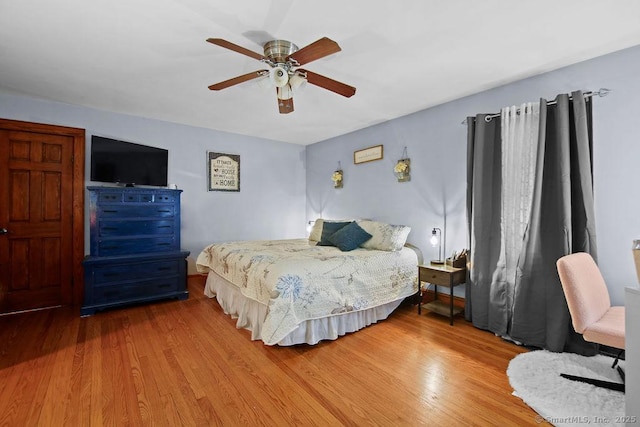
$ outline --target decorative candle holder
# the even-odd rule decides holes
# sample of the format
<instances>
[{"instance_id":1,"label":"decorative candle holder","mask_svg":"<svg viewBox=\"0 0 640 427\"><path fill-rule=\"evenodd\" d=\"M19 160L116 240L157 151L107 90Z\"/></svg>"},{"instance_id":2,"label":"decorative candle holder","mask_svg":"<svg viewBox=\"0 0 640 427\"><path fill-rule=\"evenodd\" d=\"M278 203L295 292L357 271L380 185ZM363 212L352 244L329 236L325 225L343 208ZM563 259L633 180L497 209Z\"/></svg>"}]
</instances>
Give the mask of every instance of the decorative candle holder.
<instances>
[{"instance_id":1,"label":"decorative candle holder","mask_svg":"<svg viewBox=\"0 0 640 427\"><path fill-rule=\"evenodd\" d=\"M343 186L343 172L341 169L337 169L339 170L334 171L331 178L334 184L334 188L342 188Z\"/></svg>"}]
</instances>

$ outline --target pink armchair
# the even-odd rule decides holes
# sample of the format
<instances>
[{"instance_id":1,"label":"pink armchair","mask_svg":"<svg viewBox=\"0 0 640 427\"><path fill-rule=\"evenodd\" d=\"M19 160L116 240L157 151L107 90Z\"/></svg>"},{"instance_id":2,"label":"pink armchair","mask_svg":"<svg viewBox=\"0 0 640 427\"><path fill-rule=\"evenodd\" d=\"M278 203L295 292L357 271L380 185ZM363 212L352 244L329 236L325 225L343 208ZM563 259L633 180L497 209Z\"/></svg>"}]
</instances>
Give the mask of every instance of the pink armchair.
<instances>
[{"instance_id":1,"label":"pink armchair","mask_svg":"<svg viewBox=\"0 0 640 427\"><path fill-rule=\"evenodd\" d=\"M557 261L557 268L575 331L581 334L585 340L616 348L621 350L614 362L612 368L617 368L623 382L622 384L614 383L564 374L560 374L566 378L616 390L624 391L624 372L617 363L625 348L625 306L611 306L608 289L599 269L592 257L587 253L575 253L564 256Z\"/></svg>"}]
</instances>

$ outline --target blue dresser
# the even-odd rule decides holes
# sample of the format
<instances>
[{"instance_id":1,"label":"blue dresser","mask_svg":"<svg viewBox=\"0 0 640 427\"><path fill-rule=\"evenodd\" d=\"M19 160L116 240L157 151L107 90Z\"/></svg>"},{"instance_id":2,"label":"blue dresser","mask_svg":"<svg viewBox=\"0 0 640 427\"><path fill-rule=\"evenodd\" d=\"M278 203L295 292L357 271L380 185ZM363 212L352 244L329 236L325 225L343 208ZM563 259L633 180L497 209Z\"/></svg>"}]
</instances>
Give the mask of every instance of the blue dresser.
<instances>
[{"instance_id":1,"label":"blue dresser","mask_svg":"<svg viewBox=\"0 0 640 427\"><path fill-rule=\"evenodd\" d=\"M180 197L182 190L116 187L88 187L90 207L90 255L84 258L84 301L80 314L84 316L94 314L97 310L122 306L127 304L145 302L168 298L187 299L188 295L186 284L186 258L190 252L180 251Z\"/></svg>"}]
</instances>

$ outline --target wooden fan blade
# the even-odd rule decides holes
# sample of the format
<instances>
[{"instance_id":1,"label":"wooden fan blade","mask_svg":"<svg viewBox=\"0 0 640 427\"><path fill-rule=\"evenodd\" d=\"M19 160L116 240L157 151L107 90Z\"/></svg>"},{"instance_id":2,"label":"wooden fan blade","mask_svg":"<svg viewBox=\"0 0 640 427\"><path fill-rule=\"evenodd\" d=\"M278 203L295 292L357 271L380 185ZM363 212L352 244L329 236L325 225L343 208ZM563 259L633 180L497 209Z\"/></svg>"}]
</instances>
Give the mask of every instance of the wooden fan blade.
<instances>
[{"instance_id":1,"label":"wooden fan blade","mask_svg":"<svg viewBox=\"0 0 640 427\"><path fill-rule=\"evenodd\" d=\"M336 42L326 37L324 37L300 49L287 57L287 60L293 60L297 62L297 66L303 65L313 61L340 51L342 50Z\"/></svg>"},{"instance_id":2,"label":"wooden fan blade","mask_svg":"<svg viewBox=\"0 0 640 427\"><path fill-rule=\"evenodd\" d=\"M336 93L346 97L350 97L354 95L356 91L356 88L307 70L299 69L299 71L306 73L306 79L310 85L311 84L318 86Z\"/></svg>"},{"instance_id":3,"label":"wooden fan blade","mask_svg":"<svg viewBox=\"0 0 640 427\"><path fill-rule=\"evenodd\" d=\"M286 114L290 113L294 111L293 100L293 98L290 98L285 100L279 99L278 100L278 105L280 114Z\"/></svg>"},{"instance_id":4,"label":"wooden fan blade","mask_svg":"<svg viewBox=\"0 0 640 427\"><path fill-rule=\"evenodd\" d=\"M268 70L259 70L239 76L208 86L209 90L220 90L260 77L266 74L268 74Z\"/></svg>"},{"instance_id":5,"label":"wooden fan blade","mask_svg":"<svg viewBox=\"0 0 640 427\"><path fill-rule=\"evenodd\" d=\"M267 59L261 54L257 53L245 48L220 38L209 38L205 41L222 47L245 55L258 60Z\"/></svg>"}]
</instances>

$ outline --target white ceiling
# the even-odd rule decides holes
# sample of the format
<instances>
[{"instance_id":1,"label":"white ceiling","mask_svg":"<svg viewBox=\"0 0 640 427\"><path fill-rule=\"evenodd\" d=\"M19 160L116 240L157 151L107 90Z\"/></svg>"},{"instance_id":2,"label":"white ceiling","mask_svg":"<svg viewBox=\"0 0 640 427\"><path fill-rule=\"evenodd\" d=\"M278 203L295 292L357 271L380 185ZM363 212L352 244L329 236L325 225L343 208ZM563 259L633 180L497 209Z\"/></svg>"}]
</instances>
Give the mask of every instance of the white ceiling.
<instances>
[{"instance_id":1,"label":"white ceiling","mask_svg":"<svg viewBox=\"0 0 640 427\"><path fill-rule=\"evenodd\" d=\"M319 1L267 0L0 0L0 91L41 98L105 110L299 144L309 144L360 129L477 92L631 46L640 44L640 0L541 0L533 1L493 0L327 0ZM262 44L272 37L292 41L301 48L324 36L337 41L343 51L307 64L304 68L356 87L356 95L349 99L309 84L294 97L295 112L279 115L274 90L264 91L253 80L218 92L207 90L208 85L265 67L263 63L204 41L209 37L220 37L262 54Z\"/></svg>"}]
</instances>

